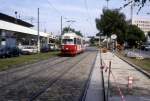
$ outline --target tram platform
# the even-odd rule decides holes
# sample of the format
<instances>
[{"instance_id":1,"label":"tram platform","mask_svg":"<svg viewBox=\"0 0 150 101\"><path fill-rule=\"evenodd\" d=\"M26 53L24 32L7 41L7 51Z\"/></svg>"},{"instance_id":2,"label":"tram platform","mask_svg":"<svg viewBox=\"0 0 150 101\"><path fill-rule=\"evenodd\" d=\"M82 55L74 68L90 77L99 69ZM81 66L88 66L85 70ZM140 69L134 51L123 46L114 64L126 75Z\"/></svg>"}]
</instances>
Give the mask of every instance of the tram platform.
<instances>
[{"instance_id":1,"label":"tram platform","mask_svg":"<svg viewBox=\"0 0 150 101\"><path fill-rule=\"evenodd\" d=\"M103 94L102 90L103 92L102 87L102 80L100 66L100 55L98 52L96 59L94 67L92 73L91 78L87 92L86 96L85 101L103 101Z\"/></svg>"}]
</instances>

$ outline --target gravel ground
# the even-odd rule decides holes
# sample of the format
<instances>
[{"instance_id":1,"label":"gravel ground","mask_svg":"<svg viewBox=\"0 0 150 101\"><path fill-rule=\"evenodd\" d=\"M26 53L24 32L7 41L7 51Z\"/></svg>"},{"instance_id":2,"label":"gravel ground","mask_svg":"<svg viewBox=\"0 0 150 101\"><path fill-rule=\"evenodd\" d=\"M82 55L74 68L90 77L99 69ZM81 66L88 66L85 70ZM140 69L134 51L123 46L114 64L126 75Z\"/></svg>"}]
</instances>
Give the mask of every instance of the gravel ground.
<instances>
[{"instance_id":1,"label":"gravel ground","mask_svg":"<svg viewBox=\"0 0 150 101\"><path fill-rule=\"evenodd\" d=\"M87 65L91 64L91 59L92 61L95 55L96 57L96 52L94 53L90 52L86 52L84 53L79 55L75 57L64 57L56 59L48 60L30 65L15 69L6 71L0 72L0 101L9 101L7 100L14 101L26 101L30 98L32 98L37 94L44 89L46 90L46 88L44 87L53 86L48 89L48 91L53 88L54 90L51 91L57 91L57 88L53 87L55 85L59 88L63 87L61 88L69 87L70 86L65 86L66 84L71 85L69 84L74 84L75 88L80 88L80 86L83 87L83 85L86 79L89 72L90 67L91 69L91 65L89 66ZM68 92L72 91L70 87L69 89L63 91L63 88L62 91L63 92L65 92L67 92L62 95L69 94L71 93L67 93ZM43 98L42 95L45 95L47 91L41 95L38 99L43 100L40 98ZM56 80L59 79L59 81L57 81L56 84L54 84L52 83ZM76 93L77 93L82 90L77 90L75 89ZM59 93L56 93L56 96L60 94L61 92L57 92ZM88 56L92 57L89 59L88 60L87 56ZM63 83L60 84L60 83L57 84L57 82L63 82ZM65 75L63 74L67 71L70 71L65 74ZM72 74L73 76L73 77L71 76ZM61 78L61 79L58 78L62 77ZM59 86L58 86L59 84L61 85ZM74 95L78 96L75 94L74 94ZM49 85L52 84L54 85ZM49 101L49 96L48 99Z\"/></svg>"},{"instance_id":2,"label":"gravel ground","mask_svg":"<svg viewBox=\"0 0 150 101\"><path fill-rule=\"evenodd\" d=\"M79 101L79 99L83 90L86 80L87 81L91 68L92 67L94 62L94 58L96 57L96 52L94 52L87 55L89 56L85 58L77 64L69 71L63 76L44 93L40 96L38 98L36 101Z\"/></svg>"},{"instance_id":3,"label":"gravel ground","mask_svg":"<svg viewBox=\"0 0 150 101\"><path fill-rule=\"evenodd\" d=\"M4 88L3 87L13 83L13 82L16 83L16 82L26 78L29 76L35 74L33 73L37 73L46 68L49 68L49 65L53 65L66 59L68 58L66 57L60 58L56 57L54 58L53 58L46 60L36 63L28 65L23 66L21 67L15 68L8 70L0 72L0 88ZM43 65L44 63L44 67Z\"/></svg>"},{"instance_id":4,"label":"gravel ground","mask_svg":"<svg viewBox=\"0 0 150 101\"><path fill-rule=\"evenodd\" d=\"M112 64L112 69L111 69L113 74L114 74L116 81L114 79L112 76L112 74L110 78L111 86L110 96L120 96L117 88L117 84L121 89L121 90L126 97L129 96L131 97L132 95L132 99L136 98L137 97L150 97L150 79L146 76L127 63L120 59L116 56L115 57L112 53L108 52L106 53L102 53L102 57L104 61L107 65L108 66L110 60ZM128 89L128 78L129 76L133 77L133 86L132 84L133 88L132 89ZM106 88L107 86L107 84L108 72L104 72L105 80ZM135 100L138 101L145 101L140 98L142 100ZM127 100L130 101L135 101L133 100ZM148 100L149 101L150 101L150 99ZM115 100L118 101L120 100ZM114 99L113 101L115 101Z\"/></svg>"}]
</instances>

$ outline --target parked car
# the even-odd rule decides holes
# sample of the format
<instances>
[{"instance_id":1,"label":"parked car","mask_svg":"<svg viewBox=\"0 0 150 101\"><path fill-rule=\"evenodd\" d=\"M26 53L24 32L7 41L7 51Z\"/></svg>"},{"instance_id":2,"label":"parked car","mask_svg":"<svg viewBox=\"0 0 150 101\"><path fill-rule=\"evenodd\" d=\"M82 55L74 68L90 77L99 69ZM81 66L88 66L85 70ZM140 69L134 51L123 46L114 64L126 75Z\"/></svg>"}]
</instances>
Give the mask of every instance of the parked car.
<instances>
[{"instance_id":1,"label":"parked car","mask_svg":"<svg viewBox=\"0 0 150 101\"><path fill-rule=\"evenodd\" d=\"M22 46L21 51L21 53L25 55L34 54L38 52L38 50L36 46Z\"/></svg>"},{"instance_id":2,"label":"parked car","mask_svg":"<svg viewBox=\"0 0 150 101\"><path fill-rule=\"evenodd\" d=\"M55 44L49 44L50 51L54 51L55 49Z\"/></svg>"},{"instance_id":3,"label":"parked car","mask_svg":"<svg viewBox=\"0 0 150 101\"><path fill-rule=\"evenodd\" d=\"M150 50L150 44L145 44L141 46L142 51L143 50L147 50L146 51Z\"/></svg>"},{"instance_id":4,"label":"parked car","mask_svg":"<svg viewBox=\"0 0 150 101\"><path fill-rule=\"evenodd\" d=\"M146 45L145 48L146 51L150 50L150 45Z\"/></svg>"},{"instance_id":5,"label":"parked car","mask_svg":"<svg viewBox=\"0 0 150 101\"><path fill-rule=\"evenodd\" d=\"M53 44L48 44L48 45L50 49L50 51L57 51L61 49L57 46L59 45Z\"/></svg>"},{"instance_id":6,"label":"parked car","mask_svg":"<svg viewBox=\"0 0 150 101\"><path fill-rule=\"evenodd\" d=\"M41 52L49 52L50 50L50 48L45 46L46 47L42 47L41 50Z\"/></svg>"},{"instance_id":7,"label":"parked car","mask_svg":"<svg viewBox=\"0 0 150 101\"><path fill-rule=\"evenodd\" d=\"M0 58L6 57L5 56L5 50L2 48L0 48Z\"/></svg>"},{"instance_id":8,"label":"parked car","mask_svg":"<svg viewBox=\"0 0 150 101\"><path fill-rule=\"evenodd\" d=\"M141 50L145 50L145 46L147 45L141 45Z\"/></svg>"},{"instance_id":9,"label":"parked car","mask_svg":"<svg viewBox=\"0 0 150 101\"><path fill-rule=\"evenodd\" d=\"M1 48L0 49L0 56L1 58L5 57L9 57L18 56L20 55L20 51L19 48L15 47L3 47Z\"/></svg>"}]
</instances>

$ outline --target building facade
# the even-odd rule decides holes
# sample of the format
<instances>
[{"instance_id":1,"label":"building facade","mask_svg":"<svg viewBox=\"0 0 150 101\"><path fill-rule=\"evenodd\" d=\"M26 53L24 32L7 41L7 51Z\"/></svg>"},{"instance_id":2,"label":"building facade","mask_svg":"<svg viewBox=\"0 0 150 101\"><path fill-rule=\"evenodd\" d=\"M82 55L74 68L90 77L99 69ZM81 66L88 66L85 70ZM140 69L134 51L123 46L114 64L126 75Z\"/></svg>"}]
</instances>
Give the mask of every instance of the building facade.
<instances>
[{"instance_id":1,"label":"building facade","mask_svg":"<svg viewBox=\"0 0 150 101\"><path fill-rule=\"evenodd\" d=\"M149 31L150 33L150 19L132 19L132 24L137 26L144 32L146 37L147 37L147 41L150 42L150 37L148 33Z\"/></svg>"},{"instance_id":2,"label":"building facade","mask_svg":"<svg viewBox=\"0 0 150 101\"><path fill-rule=\"evenodd\" d=\"M32 45L37 46L38 33L37 30L32 29L33 25L20 19L15 18L11 16L1 13L0 14L0 47L2 46L13 47L24 45ZM39 31L40 43L41 47L44 46L50 42L48 41L52 39L51 38L52 35L48 33L40 32Z\"/></svg>"}]
</instances>

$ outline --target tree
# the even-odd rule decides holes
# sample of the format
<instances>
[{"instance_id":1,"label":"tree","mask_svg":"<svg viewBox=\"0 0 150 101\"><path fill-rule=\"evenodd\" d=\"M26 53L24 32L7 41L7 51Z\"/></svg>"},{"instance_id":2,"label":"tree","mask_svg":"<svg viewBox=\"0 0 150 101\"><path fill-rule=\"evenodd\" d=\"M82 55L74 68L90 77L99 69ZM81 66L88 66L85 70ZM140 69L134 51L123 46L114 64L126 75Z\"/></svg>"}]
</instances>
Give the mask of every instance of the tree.
<instances>
[{"instance_id":1,"label":"tree","mask_svg":"<svg viewBox=\"0 0 150 101\"><path fill-rule=\"evenodd\" d=\"M83 36L81 32L80 31L76 31L75 29L69 27L65 27L64 29L63 27L63 33L66 33L70 31L76 33L78 35Z\"/></svg>"},{"instance_id":2,"label":"tree","mask_svg":"<svg viewBox=\"0 0 150 101\"><path fill-rule=\"evenodd\" d=\"M95 39L96 38L92 37L90 39L90 44L93 45L94 45L95 41Z\"/></svg>"},{"instance_id":3,"label":"tree","mask_svg":"<svg viewBox=\"0 0 150 101\"><path fill-rule=\"evenodd\" d=\"M129 5L133 3L134 3L134 6L138 6L138 10L137 15L143 7L148 3L150 3L150 0L128 0L128 1L129 2L123 5L125 6L118 8L120 9L124 8ZM127 1L127 0L125 0L123 1Z\"/></svg>"},{"instance_id":4,"label":"tree","mask_svg":"<svg viewBox=\"0 0 150 101\"><path fill-rule=\"evenodd\" d=\"M73 32L75 32L75 29L68 27L64 27L63 29L63 33L66 33L70 31Z\"/></svg>"},{"instance_id":5,"label":"tree","mask_svg":"<svg viewBox=\"0 0 150 101\"><path fill-rule=\"evenodd\" d=\"M148 35L150 38L150 32L149 30Z\"/></svg>"},{"instance_id":6,"label":"tree","mask_svg":"<svg viewBox=\"0 0 150 101\"><path fill-rule=\"evenodd\" d=\"M83 36L81 32L79 31L75 31L76 34L82 36Z\"/></svg>"},{"instance_id":7,"label":"tree","mask_svg":"<svg viewBox=\"0 0 150 101\"><path fill-rule=\"evenodd\" d=\"M150 2L150 0L135 0L133 1L140 4L140 7L144 7L145 4L149 2Z\"/></svg>"},{"instance_id":8,"label":"tree","mask_svg":"<svg viewBox=\"0 0 150 101\"><path fill-rule=\"evenodd\" d=\"M116 34L118 39L117 40L121 43L123 43L124 39L125 41L124 36L126 32L127 26L127 22L125 21L125 17L126 18L124 14L119 12L119 11L115 9L113 10L107 9L103 9L103 14L99 17L101 18L97 18L96 21L96 25L97 29L101 32L99 33L103 33L103 35L105 35L109 37L113 34Z\"/></svg>"},{"instance_id":9,"label":"tree","mask_svg":"<svg viewBox=\"0 0 150 101\"><path fill-rule=\"evenodd\" d=\"M141 42L145 41L145 35L143 31L135 25L130 25L129 24L128 29L126 37L126 40L129 46L133 47L133 46L137 47L138 43Z\"/></svg>"}]
</instances>

